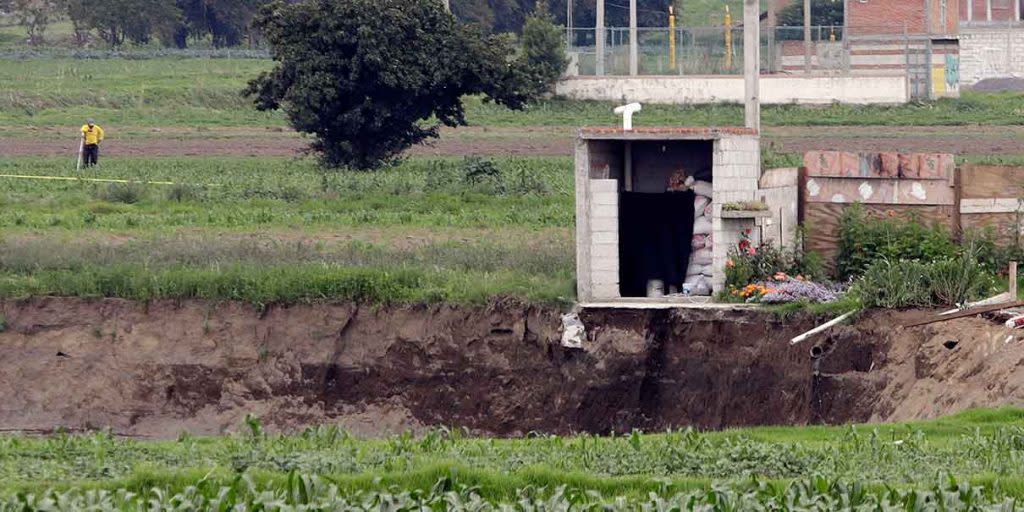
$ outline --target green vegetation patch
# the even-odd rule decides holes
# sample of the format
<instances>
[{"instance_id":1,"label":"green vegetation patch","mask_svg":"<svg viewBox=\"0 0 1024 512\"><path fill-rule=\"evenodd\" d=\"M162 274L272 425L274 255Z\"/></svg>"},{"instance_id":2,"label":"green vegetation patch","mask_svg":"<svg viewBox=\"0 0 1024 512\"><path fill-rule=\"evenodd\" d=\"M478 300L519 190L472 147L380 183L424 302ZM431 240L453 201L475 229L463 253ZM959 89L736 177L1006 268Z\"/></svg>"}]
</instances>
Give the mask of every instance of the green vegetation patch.
<instances>
[{"instance_id":1,"label":"green vegetation patch","mask_svg":"<svg viewBox=\"0 0 1024 512\"><path fill-rule=\"evenodd\" d=\"M45 295L127 298L131 299L180 298L231 299L258 304L348 300L379 303L482 303L498 295L545 303L568 303L574 295L573 202L570 161L566 158L412 160L378 172L325 172L309 160L231 158L114 159L80 176L126 182L66 181L0 178L0 225L7 235L0 239L0 298ZM6 159L8 173L31 176L73 176L64 159Z\"/></svg>"},{"instance_id":2,"label":"green vegetation patch","mask_svg":"<svg viewBox=\"0 0 1024 512\"><path fill-rule=\"evenodd\" d=\"M647 500L650 492L667 499L677 494L718 489L754 503L785 494L795 487L815 495L844 496L852 492L862 499L894 498L910 492L945 493L984 504L1024 497L1024 413L1018 409L973 411L941 420L906 424L835 427L773 427L702 433L689 429L654 435L638 433L614 437L537 435L509 440L471 438L457 430L435 429L418 436L404 435L383 439L358 439L333 426L310 428L297 435L267 435L253 417L239 434L215 438L197 438L183 434L177 441L146 441L118 438L107 434L0 437L0 499L17 491L39 493L51 487L61 491L91 489L145 493L156 487L167 493L196 493L211 498L227 486L250 498L261 490L294 491L299 474L316 479L319 490L335 485L339 497L365 492L429 493L442 490L475 493L482 499L496 501L512 500L535 491L544 496L579 496L577 503L619 496L631 502Z\"/></svg>"},{"instance_id":3,"label":"green vegetation patch","mask_svg":"<svg viewBox=\"0 0 1024 512\"><path fill-rule=\"evenodd\" d=\"M574 223L572 165L568 157L512 158L489 161L477 159L414 159L378 172L325 172L312 161L281 158L112 158L82 176L94 179L118 179L139 182L133 185L88 182L0 178L0 228L133 230L190 227L249 228L288 227L301 229L353 226L521 227L525 228L570 227ZM5 174L44 176L75 176L66 159L0 158ZM158 185L150 182L173 182L178 186Z\"/></svg>"}]
</instances>

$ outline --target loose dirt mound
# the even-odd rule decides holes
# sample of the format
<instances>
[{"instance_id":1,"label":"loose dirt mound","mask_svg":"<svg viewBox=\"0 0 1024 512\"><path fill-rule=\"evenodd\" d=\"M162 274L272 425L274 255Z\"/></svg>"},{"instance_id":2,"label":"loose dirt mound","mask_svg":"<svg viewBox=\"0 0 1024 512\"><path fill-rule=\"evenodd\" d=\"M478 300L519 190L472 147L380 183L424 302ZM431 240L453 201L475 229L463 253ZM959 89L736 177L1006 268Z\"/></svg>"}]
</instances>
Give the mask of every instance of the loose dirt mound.
<instances>
[{"instance_id":1,"label":"loose dirt mound","mask_svg":"<svg viewBox=\"0 0 1024 512\"><path fill-rule=\"evenodd\" d=\"M981 80L971 87L971 90L982 92L1019 92L1024 91L1024 78L1016 77L1006 77L1002 78L993 78Z\"/></svg>"},{"instance_id":2,"label":"loose dirt mound","mask_svg":"<svg viewBox=\"0 0 1024 512\"><path fill-rule=\"evenodd\" d=\"M246 413L257 414L270 428L291 430L310 424L337 423L359 434L374 435L441 424L467 427L482 434L515 435L535 430L548 432L652 430L688 424L706 428L766 424L796 424L933 417L970 407L1024 402L1019 366L1024 358L1024 345L1007 331L983 320L968 319L907 331L891 327L902 320L898 315L871 315L818 341L824 357L811 359L811 344L790 347L787 339L815 325L810 319L784 323L764 313L709 311L587 311L583 316L591 337L584 350L566 349L559 344L559 311L508 303L481 307L362 307L351 305L298 306L257 311L245 304L159 301L146 305L123 300L45 299L0 303L8 327L0 336L0 430L32 430L110 428L121 434L170 438L185 430L198 434L214 434L239 427ZM942 344L957 341L951 350Z\"/></svg>"}]
</instances>

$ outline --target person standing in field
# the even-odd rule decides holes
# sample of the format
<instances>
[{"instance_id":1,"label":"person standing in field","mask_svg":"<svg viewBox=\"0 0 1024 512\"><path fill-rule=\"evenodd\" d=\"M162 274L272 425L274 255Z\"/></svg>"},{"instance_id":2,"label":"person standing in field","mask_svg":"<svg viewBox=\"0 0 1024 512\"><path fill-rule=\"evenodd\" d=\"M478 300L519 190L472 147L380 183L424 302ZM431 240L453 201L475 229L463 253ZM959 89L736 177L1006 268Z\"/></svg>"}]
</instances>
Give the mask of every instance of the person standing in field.
<instances>
[{"instance_id":1,"label":"person standing in field","mask_svg":"<svg viewBox=\"0 0 1024 512\"><path fill-rule=\"evenodd\" d=\"M98 164L99 146L104 139L104 131L100 126L96 125L94 119L90 118L87 122L81 129L83 140L83 158L85 167L93 166Z\"/></svg>"}]
</instances>

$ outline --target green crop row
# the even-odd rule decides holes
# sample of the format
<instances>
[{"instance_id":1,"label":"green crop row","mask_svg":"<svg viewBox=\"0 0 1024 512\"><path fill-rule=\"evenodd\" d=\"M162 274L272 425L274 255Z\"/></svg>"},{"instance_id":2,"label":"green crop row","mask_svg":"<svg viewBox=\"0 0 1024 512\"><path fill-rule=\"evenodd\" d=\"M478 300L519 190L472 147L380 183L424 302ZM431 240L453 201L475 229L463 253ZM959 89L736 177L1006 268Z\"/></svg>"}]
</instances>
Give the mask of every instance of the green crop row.
<instances>
[{"instance_id":1,"label":"green crop row","mask_svg":"<svg viewBox=\"0 0 1024 512\"><path fill-rule=\"evenodd\" d=\"M463 484L477 486L491 499L515 497L517 488L569 485L578 489L641 497L650 492L672 493L707 488L713 482L735 486L753 481L798 482L819 474L816 485L846 481L871 489L933 489L937 481L947 485L949 476L984 487L984 498L999 503L1004 496L1024 497L1024 412L1008 409L997 411L977 411L944 420L914 424L837 427L777 428L701 433L690 429L652 435L635 432L626 436L600 437L585 435L570 437L538 435L506 440L473 438L459 430L435 429L418 436L408 434L382 439L359 439L334 426L313 427L295 435L273 435L263 432L258 420L251 417L239 433L219 438L198 438L182 434L176 441L144 441L120 438L104 433L36 437L0 436L0 497L7 492L41 493L47 489L123 489L144 494L156 486L171 494L206 484L218 489L245 474L267 484L280 485L294 473L322 476L348 493L397 486L404 490L427 490L439 479L452 474Z\"/></svg>"},{"instance_id":2,"label":"green crop row","mask_svg":"<svg viewBox=\"0 0 1024 512\"><path fill-rule=\"evenodd\" d=\"M1007 512L1020 509L1018 499L987 496L985 489L952 479L923 489L872 489L858 482L851 483L818 477L789 483L756 481L685 491L673 491L669 484L644 496L605 495L595 490L564 485L553 488L529 486L515 489L514 495L506 498L490 497L480 488L462 483L471 480L453 473L440 479L429 489L405 489L396 487L380 490L345 491L339 484L320 477L293 473L281 482L257 482L244 474L225 486L209 480L201 480L177 493L156 487L137 494L126 489L90 491L48 492L38 494L22 494L0 500L0 511L47 510L132 511L173 510L232 510L315 511L326 510L411 512L438 511L468 512L515 511L608 511L697 510L709 512L756 511L937 511L958 510Z\"/></svg>"}]
</instances>

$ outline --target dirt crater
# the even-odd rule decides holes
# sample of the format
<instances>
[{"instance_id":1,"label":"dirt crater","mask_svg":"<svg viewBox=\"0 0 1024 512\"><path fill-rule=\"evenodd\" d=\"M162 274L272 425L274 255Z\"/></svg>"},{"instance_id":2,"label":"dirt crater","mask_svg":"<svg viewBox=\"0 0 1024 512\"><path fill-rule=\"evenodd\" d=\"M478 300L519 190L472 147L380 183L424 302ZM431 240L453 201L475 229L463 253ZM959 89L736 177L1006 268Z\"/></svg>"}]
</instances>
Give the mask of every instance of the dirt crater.
<instances>
[{"instance_id":1,"label":"dirt crater","mask_svg":"<svg viewBox=\"0 0 1024 512\"><path fill-rule=\"evenodd\" d=\"M272 307L261 312L246 304L196 301L159 301L143 303L111 299L37 298L0 303L8 328L0 334L0 430L109 429L124 435L171 438L183 431L206 436L240 428L246 414L257 414L271 430L296 430L312 424L336 423L359 435L379 435L436 425L464 427L482 435L515 436L533 431L555 433L655 430L687 426L712 429L751 425L792 425L929 418L974 407L1024 403L1024 346L1019 335L984 319L964 319L913 329L896 327L918 313L869 313L810 342L792 347L788 339L815 326L820 319L800 318L784 321L767 312L683 310L588 310L581 315L589 331L584 350L560 345L560 310L505 301L483 306L428 306L378 307L349 304Z\"/></svg>"}]
</instances>

